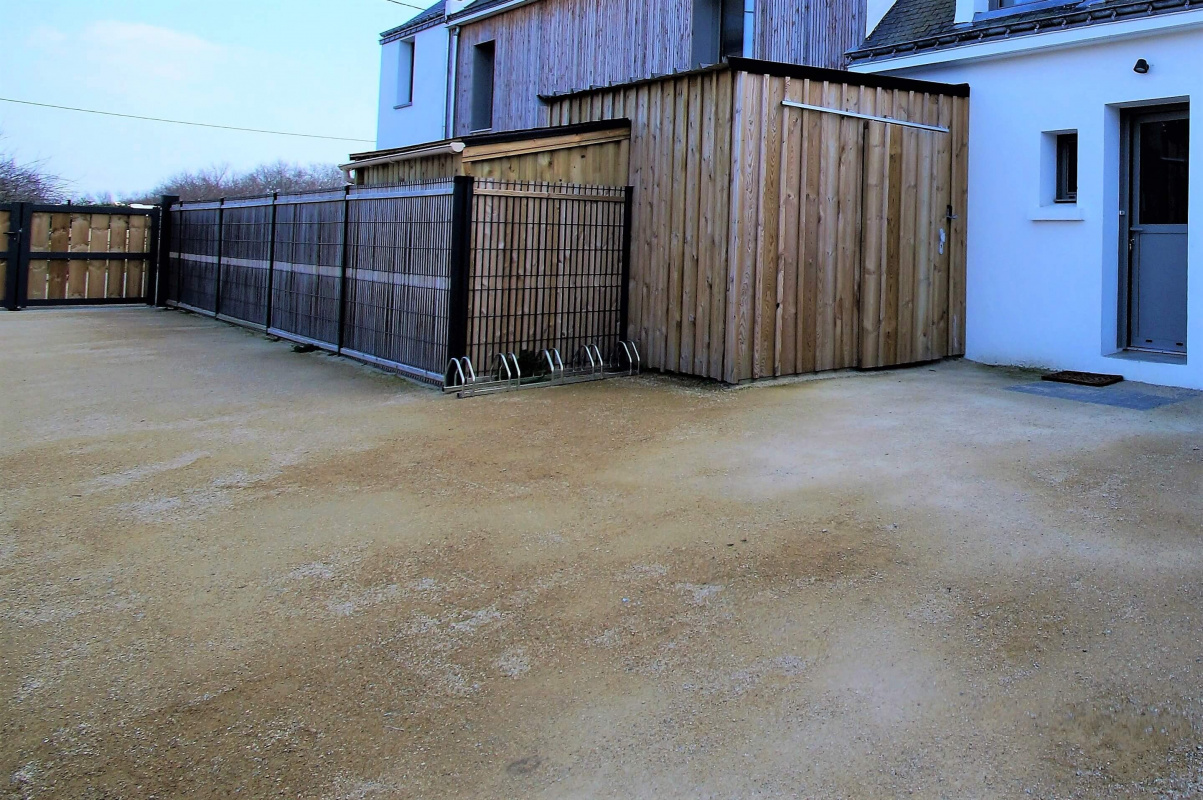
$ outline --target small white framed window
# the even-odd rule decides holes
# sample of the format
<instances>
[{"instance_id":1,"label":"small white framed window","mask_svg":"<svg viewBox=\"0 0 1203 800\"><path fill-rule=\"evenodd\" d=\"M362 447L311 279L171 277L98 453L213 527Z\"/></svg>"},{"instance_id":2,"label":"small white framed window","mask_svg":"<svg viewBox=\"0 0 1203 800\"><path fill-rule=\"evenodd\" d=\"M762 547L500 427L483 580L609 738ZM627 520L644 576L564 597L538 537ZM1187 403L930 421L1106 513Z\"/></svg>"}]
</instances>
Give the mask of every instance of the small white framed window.
<instances>
[{"instance_id":1,"label":"small white framed window","mask_svg":"<svg viewBox=\"0 0 1203 800\"><path fill-rule=\"evenodd\" d=\"M1047 209L1059 206L1075 206L1078 201L1079 143L1078 131L1073 129L1042 131L1041 139L1038 205ZM1069 208L1062 211L1048 213L1069 213Z\"/></svg>"},{"instance_id":2,"label":"small white framed window","mask_svg":"<svg viewBox=\"0 0 1203 800\"><path fill-rule=\"evenodd\" d=\"M413 103L415 39L399 41L398 67L397 74L397 90L395 107L399 108L410 105Z\"/></svg>"}]
</instances>

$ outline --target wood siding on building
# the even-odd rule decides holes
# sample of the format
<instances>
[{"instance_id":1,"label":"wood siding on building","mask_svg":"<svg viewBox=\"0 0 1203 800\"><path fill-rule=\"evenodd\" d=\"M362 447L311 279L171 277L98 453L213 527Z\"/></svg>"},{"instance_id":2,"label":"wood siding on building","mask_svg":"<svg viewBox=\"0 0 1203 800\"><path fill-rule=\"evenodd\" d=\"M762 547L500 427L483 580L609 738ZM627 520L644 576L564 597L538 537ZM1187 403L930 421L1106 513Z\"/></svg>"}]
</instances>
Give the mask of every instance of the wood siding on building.
<instances>
[{"instance_id":1,"label":"wood siding on building","mask_svg":"<svg viewBox=\"0 0 1203 800\"><path fill-rule=\"evenodd\" d=\"M581 94L556 101L549 110L554 124L569 124L619 117L632 119L630 182L635 188L629 337L640 342L650 367L732 381L852 367L880 367L964 353L964 280L968 99L935 92L880 88L826 79L793 78L718 70ZM784 100L950 128L944 133L783 106ZM947 220L949 205L958 219Z\"/></svg>"},{"instance_id":2,"label":"wood siding on building","mask_svg":"<svg viewBox=\"0 0 1203 800\"><path fill-rule=\"evenodd\" d=\"M757 18L767 24L758 24L756 35L756 52L753 57L766 60L836 69L843 69L846 65L845 53L862 44L866 36L867 4L864 0L850 0L843 2L828 0L758 0Z\"/></svg>"},{"instance_id":3,"label":"wood siding on building","mask_svg":"<svg viewBox=\"0 0 1203 800\"><path fill-rule=\"evenodd\" d=\"M493 131L515 130L540 126L547 118L538 96L564 93L686 71L692 69L693 0L544 0L462 26L459 37L455 94L455 135L469 135L474 46L488 41L496 42ZM754 58L842 69L845 51L861 43L865 34L866 0L848 0L834 3L823 0L759 0Z\"/></svg>"}]
</instances>

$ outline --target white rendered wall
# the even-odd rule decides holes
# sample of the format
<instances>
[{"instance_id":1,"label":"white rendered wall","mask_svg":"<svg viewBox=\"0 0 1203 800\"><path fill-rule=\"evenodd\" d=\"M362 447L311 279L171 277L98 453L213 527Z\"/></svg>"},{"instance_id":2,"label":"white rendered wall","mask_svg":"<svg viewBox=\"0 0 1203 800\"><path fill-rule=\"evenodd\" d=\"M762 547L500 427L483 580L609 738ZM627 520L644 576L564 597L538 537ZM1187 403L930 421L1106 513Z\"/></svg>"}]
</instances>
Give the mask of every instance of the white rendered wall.
<instances>
[{"instance_id":1,"label":"white rendered wall","mask_svg":"<svg viewBox=\"0 0 1203 800\"><path fill-rule=\"evenodd\" d=\"M1203 389L1203 30L1193 28L1061 49L911 69L896 74L971 86L967 288L967 357L978 362L1122 374L1130 380ZM1150 102L1192 100L1192 118L1188 261L1188 363L1182 364L1136 361L1116 356L1120 259L1120 107ZM1043 132L1079 131L1079 183L1077 207L1044 206L1052 190L1042 186ZM1153 65L1147 76L1132 72L1139 57ZM1076 220L1038 219L1074 215Z\"/></svg>"},{"instance_id":2,"label":"white rendered wall","mask_svg":"<svg viewBox=\"0 0 1203 800\"><path fill-rule=\"evenodd\" d=\"M398 93L399 59L402 47L400 40L382 45L381 72L378 118L377 149L387 149L446 139L445 132L449 35L446 27L441 25L418 33L414 40L414 71L412 104L397 109Z\"/></svg>"}]
</instances>

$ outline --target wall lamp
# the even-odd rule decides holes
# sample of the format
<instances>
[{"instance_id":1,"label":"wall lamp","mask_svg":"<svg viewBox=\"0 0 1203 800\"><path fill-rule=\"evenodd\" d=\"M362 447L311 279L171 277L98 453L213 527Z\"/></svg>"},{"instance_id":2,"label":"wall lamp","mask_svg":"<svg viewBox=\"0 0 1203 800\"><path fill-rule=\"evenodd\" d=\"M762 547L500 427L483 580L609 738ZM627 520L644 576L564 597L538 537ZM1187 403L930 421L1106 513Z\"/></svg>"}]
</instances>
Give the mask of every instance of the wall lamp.
<instances>
[{"instance_id":1,"label":"wall lamp","mask_svg":"<svg viewBox=\"0 0 1203 800\"><path fill-rule=\"evenodd\" d=\"M1145 59L1141 57L1136 63L1133 69L1136 74L1147 74L1150 70L1150 63Z\"/></svg>"}]
</instances>

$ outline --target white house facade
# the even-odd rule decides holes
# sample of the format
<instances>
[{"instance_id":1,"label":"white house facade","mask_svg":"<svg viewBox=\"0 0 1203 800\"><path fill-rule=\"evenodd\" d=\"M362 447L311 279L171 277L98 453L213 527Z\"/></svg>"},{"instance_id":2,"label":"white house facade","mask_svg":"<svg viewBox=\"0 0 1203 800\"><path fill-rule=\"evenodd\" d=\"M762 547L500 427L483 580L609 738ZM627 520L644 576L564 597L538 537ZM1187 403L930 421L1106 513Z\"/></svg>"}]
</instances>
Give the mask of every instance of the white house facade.
<instances>
[{"instance_id":1,"label":"white house facade","mask_svg":"<svg viewBox=\"0 0 1203 800\"><path fill-rule=\"evenodd\" d=\"M1196 106L1203 102L1203 1L1183 0L1156 3L1107 0L1026 3L1004 0L897 0L862 48L851 55L853 69L971 85L967 285L967 357L980 362L1122 374L1130 380L1203 389L1203 170L1203 136L1191 136Z\"/></svg>"},{"instance_id":2,"label":"white house facade","mask_svg":"<svg viewBox=\"0 0 1203 800\"><path fill-rule=\"evenodd\" d=\"M450 31L446 23L445 2L439 2L404 25L381 34L381 73L379 86L377 149L389 149L446 139L448 127Z\"/></svg>"}]
</instances>

